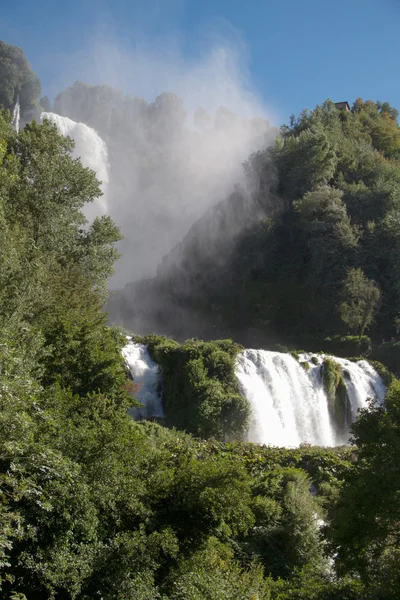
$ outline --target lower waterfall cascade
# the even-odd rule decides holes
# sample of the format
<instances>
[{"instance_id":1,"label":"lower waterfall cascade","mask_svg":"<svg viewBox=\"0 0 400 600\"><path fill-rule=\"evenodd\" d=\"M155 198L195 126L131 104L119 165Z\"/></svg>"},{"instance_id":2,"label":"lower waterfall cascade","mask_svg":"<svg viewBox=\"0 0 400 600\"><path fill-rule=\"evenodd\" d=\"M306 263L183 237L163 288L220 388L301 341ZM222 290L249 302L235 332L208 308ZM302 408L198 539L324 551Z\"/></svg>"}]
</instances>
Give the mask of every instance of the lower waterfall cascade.
<instances>
[{"instance_id":1,"label":"lower waterfall cascade","mask_svg":"<svg viewBox=\"0 0 400 600\"><path fill-rule=\"evenodd\" d=\"M368 361L362 360L355 362L346 359L320 354L305 353L298 355L298 359L290 354L271 351L247 349L237 355L235 371L242 393L250 403L251 415L246 441L261 444L285 447L296 447L302 444L325 446L335 446L348 443L350 423L355 420L358 410L367 407L369 397L382 403L386 389L380 376ZM133 380L140 386L135 396L144 407L132 409L131 414L138 419L163 416L162 403L159 393L159 379L158 366L151 358L145 345L130 341L123 350L123 355L129 367ZM324 385L324 372L326 359L333 361L338 365L346 393L342 399L331 398ZM341 424L335 416L335 409L341 415Z\"/></svg>"},{"instance_id":2,"label":"lower waterfall cascade","mask_svg":"<svg viewBox=\"0 0 400 600\"><path fill-rule=\"evenodd\" d=\"M252 408L247 440L255 443L279 446L297 446L304 444L327 446L334 446L347 443L349 439L349 428L359 409L367 407L368 398L383 401L386 390L381 378L372 366L365 360L353 362L346 359L319 354L300 354L298 360L289 354L262 350L245 350L237 356L236 373L243 393L249 401ZM324 361L328 358L338 364L346 387L346 406L343 406L344 423L340 426L332 416L332 402L324 386Z\"/></svg>"}]
</instances>

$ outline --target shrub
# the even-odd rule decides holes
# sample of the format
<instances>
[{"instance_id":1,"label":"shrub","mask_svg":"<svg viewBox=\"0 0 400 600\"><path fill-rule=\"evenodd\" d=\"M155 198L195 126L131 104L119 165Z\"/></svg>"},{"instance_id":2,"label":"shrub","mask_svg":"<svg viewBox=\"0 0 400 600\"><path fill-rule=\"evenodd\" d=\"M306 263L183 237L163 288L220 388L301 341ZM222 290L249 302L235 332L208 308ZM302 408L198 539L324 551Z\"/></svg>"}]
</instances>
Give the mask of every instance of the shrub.
<instances>
[{"instance_id":1,"label":"shrub","mask_svg":"<svg viewBox=\"0 0 400 600\"><path fill-rule=\"evenodd\" d=\"M356 356L369 356L371 352L371 339L367 336L343 336L335 335L337 336L326 337L323 343L323 350L328 353L341 357Z\"/></svg>"},{"instance_id":2,"label":"shrub","mask_svg":"<svg viewBox=\"0 0 400 600\"><path fill-rule=\"evenodd\" d=\"M162 395L166 424L171 427L176 427L202 437L214 437L219 440L240 439L245 433L250 413L250 407L247 399L240 395L235 373L235 358L241 347L230 340L220 340L207 342L191 339L180 345L175 341L158 336L152 335L140 339L147 344L152 358L160 365L163 380Z\"/></svg>"}]
</instances>

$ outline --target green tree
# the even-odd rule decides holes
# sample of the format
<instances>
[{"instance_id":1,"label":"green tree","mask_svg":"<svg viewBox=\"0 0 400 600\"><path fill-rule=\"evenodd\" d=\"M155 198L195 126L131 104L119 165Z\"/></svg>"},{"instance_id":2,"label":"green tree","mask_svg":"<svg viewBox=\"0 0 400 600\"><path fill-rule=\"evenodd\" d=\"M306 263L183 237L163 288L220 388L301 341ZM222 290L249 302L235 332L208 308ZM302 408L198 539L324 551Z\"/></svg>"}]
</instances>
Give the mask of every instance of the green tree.
<instances>
[{"instance_id":1,"label":"green tree","mask_svg":"<svg viewBox=\"0 0 400 600\"><path fill-rule=\"evenodd\" d=\"M224 600L228 598L239 600L271 600L270 592L271 582L264 579L262 568L258 565L252 565L249 569L243 570L234 558L233 552L230 547L222 544L215 538L209 538L207 545L185 560L181 560L179 566L174 570L165 586L170 600L179 600L183 597L188 600Z\"/></svg>"},{"instance_id":2,"label":"green tree","mask_svg":"<svg viewBox=\"0 0 400 600\"><path fill-rule=\"evenodd\" d=\"M166 423L202 437L214 437L223 441L242 437L246 430L250 411L249 403L240 393L235 375L235 358L239 348L230 340L219 340L212 342L201 342L190 339L181 346L175 342L154 335L143 338L144 343L148 344L151 353L162 369L164 384L163 395Z\"/></svg>"},{"instance_id":3,"label":"green tree","mask_svg":"<svg viewBox=\"0 0 400 600\"><path fill-rule=\"evenodd\" d=\"M319 289L336 284L343 278L346 263L350 262L351 255L357 244L357 236L352 226L342 199L342 193L332 188L326 187L308 193L300 200L294 203L294 210L298 220L296 224L307 247L309 255L308 268L308 277Z\"/></svg>"},{"instance_id":4,"label":"green tree","mask_svg":"<svg viewBox=\"0 0 400 600\"><path fill-rule=\"evenodd\" d=\"M279 171L279 192L291 201L299 198L316 187L328 184L334 176L337 160L334 147L331 143L327 134L321 127L303 130L298 137L292 136L277 141L274 150L274 159Z\"/></svg>"},{"instance_id":5,"label":"green tree","mask_svg":"<svg viewBox=\"0 0 400 600\"><path fill-rule=\"evenodd\" d=\"M318 505L310 493L310 482L305 472L301 469L277 468L266 471L255 486L252 508L256 517L256 523L250 534L243 541L244 547L249 554L261 560L266 572L275 577L289 577L295 569L301 569L307 565L320 572L325 568L325 561L322 541L317 522L319 509Z\"/></svg>"},{"instance_id":6,"label":"green tree","mask_svg":"<svg viewBox=\"0 0 400 600\"><path fill-rule=\"evenodd\" d=\"M0 108L11 110L18 97L20 102L22 114L35 107L41 91L41 84L39 80L32 71L23 51L19 48L5 43L4 41L0 41Z\"/></svg>"},{"instance_id":7,"label":"green tree","mask_svg":"<svg viewBox=\"0 0 400 600\"><path fill-rule=\"evenodd\" d=\"M371 404L369 408L362 410L359 418L353 426L353 442L356 446L357 463L354 469L347 475L345 485L342 489L330 532L338 556L337 560L339 572L358 572L366 584L377 591L379 598L397 598L400 592L400 555L399 551L400 531L400 516L398 499L400 486L400 471L398 458L400 451L400 382L396 381L390 387L383 405Z\"/></svg>"},{"instance_id":8,"label":"green tree","mask_svg":"<svg viewBox=\"0 0 400 600\"><path fill-rule=\"evenodd\" d=\"M380 298L380 292L374 281L368 280L361 269L350 269L343 286L343 292L346 299L340 304L340 312L342 320L350 329L353 332L361 337L368 326L372 323L375 311Z\"/></svg>"},{"instance_id":9,"label":"green tree","mask_svg":"<svg viewBox=\"0 0 400 600\"><path fill-rule=\"evenodd\" d=\"M395 158L399 156L400 148L400 128L397 123L398 111L392 107L387 103L367 101L358 98L353 105L353 111L357 113L360 124L362 129L370 138L374 147L381 152L387 157Z\"/></svg>"}]
</instances>

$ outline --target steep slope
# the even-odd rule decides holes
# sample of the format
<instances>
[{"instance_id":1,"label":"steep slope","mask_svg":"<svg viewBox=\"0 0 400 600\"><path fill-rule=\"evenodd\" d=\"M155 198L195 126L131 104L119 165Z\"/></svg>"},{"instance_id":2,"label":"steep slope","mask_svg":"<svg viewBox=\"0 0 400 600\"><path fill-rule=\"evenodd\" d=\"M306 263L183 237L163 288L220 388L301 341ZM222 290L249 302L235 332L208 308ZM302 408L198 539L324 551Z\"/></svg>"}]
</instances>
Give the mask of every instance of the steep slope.
<instances>
[{"instance_id":1,"label":"steep slope","mask_svg":"<svg viewBox=\"0 0 400 600\"><path fill-rule=\"evenodd\" d=\"M246 166L246 187L198 222L182 243L162 261L155 280L146 282L144 288L127 286L124 292L117 294L110 305L110 314L131 329L137 328L136 311L146 315L146 323L156 329L160 327L159 313L163 305L172 308L161 331L180 336L180 323L189 324L190 335L211 336L214 326L217 337L230 336L247 345L256 346L277 342L299 346L317 346L328 336L362 335L369 329L375 343L397 337L400 284L398 265L400 242L398 225L400 212L400 129L397 123L397 111L385 103L364 102L359 98L348 113L328 101L311 112L306 111L288 127L284 127L274 146L252 156ZM144 305L141 301L142 289L146 290ZM175 318L172 310L179 308Z\"/></svg>"}]
</instances>

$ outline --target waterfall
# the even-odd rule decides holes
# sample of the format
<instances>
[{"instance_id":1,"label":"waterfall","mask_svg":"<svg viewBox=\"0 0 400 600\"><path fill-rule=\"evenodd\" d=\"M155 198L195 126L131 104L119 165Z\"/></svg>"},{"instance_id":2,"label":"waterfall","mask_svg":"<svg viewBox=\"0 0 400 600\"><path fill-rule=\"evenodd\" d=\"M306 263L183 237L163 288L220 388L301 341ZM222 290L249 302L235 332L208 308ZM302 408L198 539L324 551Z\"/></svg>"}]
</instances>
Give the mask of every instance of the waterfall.
<instances>
[{"instance_id":1,"label":"waterfall","mask_svg":"<svg viewBox=\"0 0 400 600\"><path fill-rule=\"evenodd\" d=\"M131 409L131 413L134 418L138 419L154 417L162 417L163 413L161 399L158 393L158 366L150 357L146 345L135 343L130 341L122 350L123 356L130 370L134 382L138 388L135 392L135 396L140 403L143 404L143 407Z\"/></svg>"},{"instance_id":2,"label":"waterfall","mask_svg":"<svg viewBox=\"0 0 400 600\"><path fill-rule=\"evenodd\" d=\"M312 354L301 354L298 360L288 354L259 350L246 350L237 357L236 372L243 393L251 404L252 411L248 437L250 442L281 446L297 446L303 443L325 446L333 446L348 443L350 422L355 419L358 409L366 407L368 398L374 398L382 402L385 392L385 387L379 375L368 362L363 360L355 363L345 359ZM323 383L324 361L328 357L339 365L346 392L342 398L330 398ZM342 418L339 424L337 414Z\"/></svg>"},{"instance_id":3,"label":"waterfall","mask_svg":"<svg viewBox=\"0 0 400 600\"><path fill-rule=\"evenodd\" d=\"M19 95L18 97L15 106L14 105L12 120L12 124L14 128L17 133L19 132L20 122L20 110Z\"/></svg>"},{"instance_id":4,"label":"waterfall","mask_svg":"<svg viewBox=\"0 0 400 600\"><path fill-rule=\"evenodd\" d=\"M68 118L49 112L43 112L41 115L41 120L47 119L51 121L56 125L58 130L62 135L71 137L75 143L75 147L73 153L73 157L81 159L83 165L95 171L97 177L102 183L101 188L104 196L98 197L92 205L87 204L84 209L85 216L91 221L97 216L101 216L108 213L107 199L107 188L109 179L108 172L108 154L107 145L93 129L82 123L78 123Z\"/></svg>"},{"instance_id":5,"label":"waterfall","mask_svg":"<svg viewBox=\"0 0 400 600\"><path fill-rule=\"evenodd\" d=\"M294 447L303 444L326 446L335 446L348 443L350 423L356 418L359 409L367 407L368 397L382 402L386 389L380 377L373 367L365 360L354 362L341 358L319 354L300 354L298 360L289 354L269 351L246 349L237 356L235 372L243 394L251 404L251 416L247 440L254 443L286 447ZM146 345L132 342L128 337L129 342L123 350L123 355L129 367L134 381L139 386L134 396L145 406L131 411L135 418L162 417L163 413L159 390L159 377L157 364L150 358ZM342 393L331 398L324 385L325 362L328 358L339 366L342 380Z\"/></svg>"}]
</instances>

